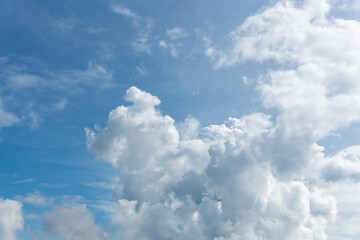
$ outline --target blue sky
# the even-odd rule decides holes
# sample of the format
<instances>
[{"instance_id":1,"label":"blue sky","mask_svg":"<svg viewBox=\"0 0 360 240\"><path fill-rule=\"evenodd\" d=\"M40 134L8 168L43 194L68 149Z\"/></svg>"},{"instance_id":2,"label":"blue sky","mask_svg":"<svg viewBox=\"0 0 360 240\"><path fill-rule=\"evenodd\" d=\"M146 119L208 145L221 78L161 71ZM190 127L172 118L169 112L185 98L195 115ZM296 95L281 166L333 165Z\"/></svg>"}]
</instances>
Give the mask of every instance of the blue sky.
<instances>
[{"instance_id":1,"label":"blue sky","mask_svg":"<svg viewBox=\"0 0 360 240\"><path fill-rule=\"evenodd\" d=\"M306 239L357 239L360 214L357 195L351 196L360 188L360 142L360 88L358 75L360 28L359 16L360 2L356 0L252 1L137 1L72 1L0 0L0 239L28 239Z\"/></svg>"}]
</instances>

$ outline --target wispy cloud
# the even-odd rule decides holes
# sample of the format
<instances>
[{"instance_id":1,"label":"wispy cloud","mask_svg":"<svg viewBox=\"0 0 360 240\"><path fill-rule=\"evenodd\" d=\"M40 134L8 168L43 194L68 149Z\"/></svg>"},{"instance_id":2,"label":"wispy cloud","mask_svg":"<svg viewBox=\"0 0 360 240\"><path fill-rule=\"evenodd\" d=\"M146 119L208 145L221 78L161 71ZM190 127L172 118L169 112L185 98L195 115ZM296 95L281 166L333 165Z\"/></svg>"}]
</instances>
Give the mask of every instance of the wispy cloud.
<instances>
[{"instance_id":1,"label":"wispy cloud","mask_svg":"<svg viewBox=\"0 0 360 240\"><path fill-rule=\"evenodd\" d=\"M183 28L177 27L173 27L175 28L167 29L166 32L166 39L168 40L160 40L159 43L159 47L160 47L167 50L171 56L175 58L178 57L179 53L179 50L182 46L182 44L180 40L183 38L185 38L189 35Z\"/></svg>"},{"instance_id":2,"label":"wispy cloud","mask_svg":"<svg viewBox=\"0 0 360 240\"><path fill-rule=\"evenodd\" d=\"M175 40L187 37L188 35L188 34L183 28L177 27L175 27L171 29L167 29L166 32L167 37L171 39L171 40Z\"/></svg>"},{"instance_id":3,"label":"wispy cloud","mask_svg":"<svg viewBox=\"0 0 360 240\"><path fill-rule=\"evenodd\" d=\"M151 49L152 45L150 42L151 36L151 31L153 27L153 19L151 18L145 18L140 16L131 10L120 5L111 5L110 7L112 11L123 16L128 18L131 19L133 26L137 28L138 29L137 36L131 43L131 45L134 51L138 53L145 53L151 55L152 53Z\"/></svg>"},{"instance_id":4,"label":"wispy cloud","mask_svg":"<svg viewBox=\"0 0 360 240\"><path fill-rule=\"evenodd\" d=\"M51 200L49 199L45 196L39 192L33 192L35 193L30 193L25 196L21 196L19 195L14 197L14 199L23 203L38 206L43 206L49 203Z\"/></svg>"},{"instance_id":5,"label":"wispy cloud","mask_svg":"<svg viewBox=\"0 0 360 240\"><path fill-rule=\"evenodd\" d=\"M17 184L28 183L33 182L37 180L32 178L30 179L19 180L12 182L15 184Z\"/></svg>"},{"instance_id":6,"label":"wispy cloud","mask_svg":"<svg viewBox=\"0 0 360 240\"><path fill-rule=\"evenodd\" d=\"M10 112L7 112L4 108L2 102L1 95L0 97L0 130L4 127L8 127L16 124L19 123L20 120L19 119L16 115Z\"/></svg>"},{"instance_id":7,"label":"wispy cloud","mask_svg":"<svg viewBox=\"0 0 360 240\"><path fill-rule=\"evenodd\" d=\"M146 69L147 68L145 68L143 63L141 63L141 64L135 67L137 71L140 76L144 76L148 74L148 73Z\"/></svg>"},{"instance_id":8,"label":"wispy cloud","mask_svg":"<svg viewBox=\"0 0 360 240\"><path fill-rule=\"evenodd\" d=\"M68 102L69 101L65 98L60 99L57 103L55 103L54 107L58 110L63 110L66 106Z\"/></svg>"},{"instance_id":9,"label":"wispy cloud","mask_svg":"<svg viewBox=\"0 0 360 240\"><path fill-rule=\"evenodd\" d=\"M69 186L68 184L64 184L48 183L41 183L41 186L47 188L64 188Z\"/></svg>"},{"instance_id":10,"label":"wispy cloud","mask_svg":"<svg viewBox=\"0 0 360 240\"><path fill-rule=\"evenodd\" d=\"M93 34L97 34L102 33L108 31L108 29L100 27L97 28L93 27L88 27L84 29L85 32Z\"/></svg>"},{"instance_id":11,"label":"wispy cloud","mask_svg":"<svg viewBox=\"0 0 360 240\"><path fill-rule=\"evenodd\" d=\"M68 103L67 95L72 94L77 94L81 93L86 89L92 89L96 91L100 91L116 85L112 81L113 71L101 65L89 62L87 69L71 69L55 71L51 71L41 68L34 75L32 67L32 60L28 61L24 61L15 57L8 58L4 56L0 63L0 76L2 79L3 96L0 96L0 128L14 125L19 123L23 123L33 129L37 129L44 120L37 108L44 108L60 110L64 109ZM52 95L61 95L64 97L51 97L52 102L38 102L39 96L48 97ZM7 111L5 107L19 106L23 106L21 110L14 113Z\"/></svg>"},{"instance_id":12,"label":"wispy cloud","mask_svg":"<svg viewBox=\"0 0 360 240\"><path fill-rule=\"evenodd\" d=\"M122 6L117 4L114 4L110 6L111 10L126 17L132 18L132 19L136 20L140 18L138 15L131 10Z\"/></svg>"},{"instance_id":13,"label":"wispy cloud","mask_svg":"<svg viewBox=\"0 0 360 240\"><path fill-rule=\"evenodd\" d=\"M80 22L77 18L71 17L67 17L69 18L62 18L55 21L51 24L54 29L54 30L59 31L63 32L61 33L66 33L71 31L72 30L77 26L78 26Z\"/></svg>"}]
</instances>

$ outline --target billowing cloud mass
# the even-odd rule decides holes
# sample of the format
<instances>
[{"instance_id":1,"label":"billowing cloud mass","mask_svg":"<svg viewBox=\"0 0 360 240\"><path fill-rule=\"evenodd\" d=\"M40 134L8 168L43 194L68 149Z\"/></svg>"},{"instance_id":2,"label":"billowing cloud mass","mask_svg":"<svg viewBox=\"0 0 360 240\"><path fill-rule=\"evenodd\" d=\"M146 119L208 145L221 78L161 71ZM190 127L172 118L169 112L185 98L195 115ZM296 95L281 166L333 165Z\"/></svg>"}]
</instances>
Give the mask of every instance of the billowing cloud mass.
<instances>
[{"instance_id":1,"label":"billowing cloud mass","mask_svg":"<svg viewBox=\"0 0 360 240\"><path fill-rule=\"evenodd\" d=\"M223 124L200 128L197 121L190 118L176 128L171 117L161 114L156 106L161 103L158 98L133 87L127 90L125 97L132 105L118 107L111 112L106 128L94 131L86 129L89 150L118 169L123 187L122 193L110 212L112 223L119 227L119 234L126 239L327 239L327 229L335 223L337 214L343 217L344 213L338 213L336 196L331 195L324 186L331 181L359 181L359 146L350 147L333 156L324 156L323 147L316 142L340 128L360 120L360 104L359 58L360 24L355 21L326 18L331 6L325 1L308 1L298 7L290 1L284 1L249 18L229 35L235 44L231 52L223 52L213 47L211 41L206 40L207 48L206 53L214 62L216 68L229 67L244 61L261 61L274 60L286 68L269 70L268 74L257 82L257 88L262 98L264 106L278 110L275 120L263 113L255 113L238 118L230 118ZM338 233L333 236L345 236Z\"/></svg>"},{"instance_id":2,"label":"billowing cloud mass","mask_svg":"<svg viewBox=\"0 0 360 240\"><path fill-rule=\"evenodd\" d=\"M336 200L325 192L300 180L311 175L306 172L307 163L323 157L320 147L313 143L307 143L308 139L301 135L284 134L280 127L272 123L269 116L261 113L255 113L238 119L230 118L225 124L208 126L202 129L197 129L198 123L188 119L182 126L183 137L180 136L171 117L162 115L156 107L160 102L158 98L140 90L132 86L125 95L125 99L134 103L128 107L121 106L111 112L105 129L97 129L98 133L87 129L89 149L118 168L123 185L123 194L110 212L112 223L120 227L119 233L126 239L253 239L326 239L326 225L334 222L336 215Z\"/></svg>"},{"instance_id":3,"label":"billowing cloud mass","mask_svg":"<svg viewBox=\"0 0 360 240\"><path fill-rule=\"evenodd\" d=\"M72 205L70 206L59 206L49 212L45 213L44 218L44 231L47 235L54 236L59 236L64 237L65 240L80 240L84 239L95 240L102 240L107 239L106 235L99 226L95 225L93 215L87 210L86 205Z\"/></svg>"},{"instance_id":4,"label":"billowing cloud mass","mask_svg":"<svg viewBox=\"0 0 360 240\"><path fill-rule=\"evenodd\" d=\"M206 53L214 62L214 68L230 67L245 61L265 62L271 60L281 65L281 69L271 69L256 84L265 107L278 110L275 116L257 112L238 118L230 118L223 124L200 128L196 120L189 118L176 129L173 118L162 114L156 107L161 103L158 98L135 87L128 88L124 99L132 103L129 107L121 106L111 111L106 128L86 129L88 146L91 151L118 169L123 189L115 204L108 208L112 223L119 228L119 234L125 239L289 239L328 239L328 228L332 229L329 238L355 237L356 232L352 230L346 233L332 227L339 216L342 224L346 221L342 199L337 200L336 189L326 189L327 183L347 181L349 186L355 186L359 178L359 146L348 147L334 156L325 156L318 141L338 130L360 120L359 44L360 40L360 22L326 17L331 8L326 0L309 0L296 5L290 1L283 1L249 18L229 35L234 44L232 50L228 52L217 50L207 38Z\"/></svg>"},{"instance_id":5,"label":"billowing cloud mass","mask_svg":"<svg viewBox=\"0 0 360 240\"><path fill-rule=\"evenodd\" d=\"M249 18L234 31L229 34L233 44L231 51L224 52L213 47L207 38L206 42L207 46L206 53L214 62L214 68L228 67L248 60L262 62L272 59L282 65L281 70L274 69L269 71L267 76L257 85L263 97L264 106L271 108L276 108L282 111L281 120L288 130L301 132L307 131L317 139L325 136L342 126L346 126L360 119L360 94L360 81L358 80L360 59L359 55L360 49L360 25L358 21L333 18L326 18L331 6L326 0L306 0L302 6L295 7L295 3L288 1L279 2L275 6Z\"/></svg>"},{"instance_id":6,"label":"billowing cloud mass","mask_svg":"<svg viewBox=\"0 0 360 240\"><path fill-rule=\"evenodd\" d=\"M9 240L16 240L16 232L23 229L24 222L22 212L22 204L19 202L14 200L4 199L0 198L0 239Z\"/></svg>"}]
</instances>

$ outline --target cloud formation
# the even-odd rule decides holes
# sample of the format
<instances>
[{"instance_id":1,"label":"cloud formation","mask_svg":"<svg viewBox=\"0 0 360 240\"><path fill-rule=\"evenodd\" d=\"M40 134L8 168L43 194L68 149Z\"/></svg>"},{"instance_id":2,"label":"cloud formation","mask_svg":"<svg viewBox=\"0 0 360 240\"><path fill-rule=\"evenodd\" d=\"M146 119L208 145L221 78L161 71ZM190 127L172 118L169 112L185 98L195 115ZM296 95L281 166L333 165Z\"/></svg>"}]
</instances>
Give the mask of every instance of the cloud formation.
<instances>
[{"instance_id":1,"label":"cloud formation","mask_svg":"<svg viewBox=\"0 0 360 240\"><path fill-rule=\"evenodd\" d=\"M113 12L121 15L131 20L133 25L138 29L137 36L131 43L131 45L134 51L138 53L145 53L150 55L152 54L151 49L151 43L149 42L152 28L153 28L153 19L139 16L138 14L129 9L122 6L118 4L114 4L110 6L110 8Z\"/></svg>"},{"instance_id":2,"label":"cloud formation","mask_svg":"<svg viewBox=\"0 0 360 240\"><path fill-rule=\"evenodd\" d=\"M0 198L0 239L9 240L16 240L16 232L23 229L24 221L22 213L22 205L20 202L13 200Z\"/></svg>"},{"instance_id":3,"label":"cloud formation","mask_svg":"<svg viewBox=\"0 0 360 240\"><path fill-rule=\"evenodd\" d=\"M35 74L31 66L36 62L34 59L24 59L12 56L8 58L4 57L0 58L0 78L2 79L0 101L0 128L12 126L20 123L28 125L32 129L37 129L43 120L39 110L44 108L61 110L65 108L68 103L68 99L63 97L59 100L54 97L59 94L62 96L72 94L77 94L82 93L88 89L102 90L115 85L112 81L113 72L103 66L89 62L87 69L72 69L56 71L50 71L42 69ZM49 102L39 102L43 98L50 98ZM6 110L11 108L13 112Z\"/></svg>"},{"instance_id":4,"label":"cloud formation","mask_svg":"<svg viewBox=\"0 0 360 240\"><path fill-rule=\"evenodd\" d=\"M47 235L54 236L59 236L64 237L65 240L80 240L84 239L95 240L102 240L107 239L106 235L99 226L95 225L93 217L91 213L87 210L86 205L70 205L68 206L58 206L44 215L44 231Z\"/></svg>"},{"instance_id":5,"label":"cloud formation","mask_svg":"<svg viewBox=\"0 0 360 240\"><path fill-rule=\"evenodd\" d=\"M358 146L349 147L332 156L324 156L324 148L317 142L338 130L360 120L360 82L359 61L360 22L328 17L331 7L327 0L309 0L296 4L291 1L282 1L252 16L228 35L233 44L229 51L219 50L210 39L205 38L206 54L213 62L215 69L230 67L248 61L271 64L272 68L255 83L265 108L276 110L276 114L272 115L257 112L237 118L229 118L225 123L201 127L197 120L190 117L180 124L175 124L174 119L161 113L158 108L160 99L135 87L128 88L124 99L129 102L130 106L120 106L110 112L105 128L86 129L88 149L100 158L117 168L121 185L120 192L115 194L116 202L107 204L101 208L110 214L111 223L118 227L118 235L124 239L306 239L325 239L346 235L333 225L340 225L353 224L346 216L348 209L338 187L349 186L348 192L357 187L360 175ZM139 30L138 47L133 48L151 54L148 39L150 26ZM133 24L138 27L139 16L127 8L112 6L113 11L133 20ZM76 209L54 210L58 216L65 212L66 218L78 218L70 215L80 211L82 216L88 210L83 206ZM176 40L186 36L179 27L166 31L169 40ZM47 230L50 234L61 235L75 230L66 225L67 231ZM170 44L163 40L159 42L160 47L172 49ZM356 232L350 226L348 236L355 236ZM97 235L104 236L103 231L99 230ZM360 212L355 209L356 220ZM51 217L47 217L47 222L52 222ZM348 200L351 207L355 204ZM329 188L329 183L336 183Z\"/></svg>"},{"instance_id":6,"label":"cloud formation","mask_svg":"<svg viewBox=\"0 0 360 240\"><path fill-rule=\"evenodd\" d=\"M167 29L166 32L167 37L171 39L171 40L175 40L187 37L188 35L188 34L183 28L177 27L175 27L171 29Z\"/></svg>"},{"instance_id":7,"label":"cloud formation","mask_svg":"<svg viewBox=\"0 0 360 240\"><path fill-rule=\"evenodd\" d=\"M280 120L276 125L270 121L270 116L260 113L256 113L237 119L232 117L223 125L213 125L200 129L195 120L188 120L181 126L182 138L177 130L171 117L162 115L156 107L161 102L158 98L131 86L126 93L125 99L133 104L127 107L121 105L110 113L107 125L104 129L96 129L97 132L87 129L87 143L90 150L118 169L123 188L117 203L106 209L111 215L111 222L119 228L119 234L126 239L322 239L326 239L326 226L335 220L336 212L336 199L323 191L305 183L305 179L312 176L306 170L309 163L324 156L320 153L323 149L312 142L308 143L303 135L283 133Z\"/></svg>"},{"instance_id":8,"label":"cloud formation","mask_svg":"<svg viewBox=\"0 0 360 240\"><path fill-rule=\"evenodd\" d=\"M8 127L16 124L20 121L19 120L17 116L10 112L7 112L4 108L2 104L2 101L0 96L0 130L4 127Z\"/></svg>"},{"instance_id":9,"label":"cloud formation","mask_svg":"<svg viewBox=\"0 0 360 240\"><path fill-rule=\"evenodd\" d=\"M306 131L316 139L323 138L340 127L345 127L360 119L360 110L358 102L360 101L360 81L358 81L360 59L358 53L360 49L358 42L360 41L360 25L359 21L341 19L327 16L332 6L325 0L308 0L297 6L293 1L282 1L260 13L250 17L235 30L228 34L232 44L231 51L222 51L215 48L209 39L206 39L206 54L213 60L215 69L233 66L245 61L265 62L269 60L275 61L282 66L280 70L275 68L269 71L267 75L262 78L257 87L262 96L263 102L266 107L280 110L283 123L291 131L301 132Z\"/></svg>"}]
</instances>

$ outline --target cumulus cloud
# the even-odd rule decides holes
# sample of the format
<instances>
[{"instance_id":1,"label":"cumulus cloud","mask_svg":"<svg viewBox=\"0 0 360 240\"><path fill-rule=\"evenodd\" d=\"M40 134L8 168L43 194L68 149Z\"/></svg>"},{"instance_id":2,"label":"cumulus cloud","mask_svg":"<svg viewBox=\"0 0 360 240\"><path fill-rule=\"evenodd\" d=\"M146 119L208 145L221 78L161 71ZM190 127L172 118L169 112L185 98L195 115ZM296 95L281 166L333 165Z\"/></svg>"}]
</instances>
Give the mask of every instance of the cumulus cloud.
<instances>
[{"instance_id":1,"label":"cumulus cloud","mask_svg":"<svg viewBox=\"0 0 360 240\"><path fill-rule=\"evenodd\" d=\"M67 206L59 206L48 212L44 216L44 231L47 235L52 236L60 236L65 238L65 240L80 240L84 239L95 240L102 240L107 239L106 233L104 233L100 227L95 224L92 214L88 210L85 205L71 205Z\"/></svg>"},{"instance_id":2,"label":"cumulus cloud","mask_svg":"<svg viewBox=\"0 0 360 240\"><path fill-rule=\"evenodd\" d=\"M110 214L112 223L119 227L119 234L126 239L266 239L326 239L326 225L334 221L336 213L336 202L333 197L308 185L299 179L305 176L302 171L306 169L307 163L321 156L319 148L312 144L303 144L296 147L299 135L285 136L276 124L270 122L270 116L260 113L256 113L237 119L231 118L223 125L212 125L199 129L199 124L195 119L189 118L176 129L172 117L162 115L156 107L161 101L157 98L132 86L126 93L125 99L133 104L127 107L121 106L111 112L106 128L94 131L87 128L87 143L90 150L118 169L120 178L123 184L123 191L116 204L109 205L106 209ZM296 175L298 179L284 177L290 172Z\"/></svg>"},{"instance_id":3,"label":"cumulus cloud","mask_svg":"<svg viewBox=\"0 0 360 240\"><path fill-rule=\"evenodd\" d=\"M102 131L97 134L93 130L86 129L88 139L87 143L92 152L98 154L103 159L122 169L128 184L125 185L124 194L131 199L136 199L140 201L157 201L166 193L167 189L181 179L184 174L189 171L201 172L207 164L209 158L205 142L197 140L179 141L179 134L174 125L174 120L168 116L162 116L160 112L154 107L161 102L158 98L133 87L127 90L125 100L133 102L133 106L127 107L121 106L111 112L109 116L107 127ZM139 178L139 173L144 176ZM137 148L133 148L136 144Z\"/></svg>"},{"instance_id":4,"label":"cumulus cloud","mask_svg":"<svg viewBox=\"0 0 360 240\"><path fill-rule=\"evenodd\" d=\"M20 202L13 200L0 198L0 238L6 240L15 240L17 239L16 234L16 232L23 229L24 221L22 213L22 205Z\"/></svg>"},{"instance_id":5,"label":"cumulus cloud","mask_svg":"<svg viewBox=\"0 0 360 240\"><path fill-rule=\"evenodd\" d=\"M284 66L280 69L271 69L266 76L259 81L257 87L261 94L265 107L279 109L282 113L280 117L290 131L309 132L317 139L324 137L340 127L348 125L360 119L360 111L358 103L360 99L360 81L358 81L360 59L358 54L360 37L360 25L359 21L340 19L328 16L331 6L327 0L308 0L299 5L295 5L292 1L282 1L260 13L250 17L235 30L228 34L233 44L230 52L216 49L210 39L205 39L206 49L206 54L213 60L215 68L230 67L245 61L263 62L269 60L273 60Z\"/></svg>"},{"instance_id":6,"label":"cumulus cloud","mask_svg":"<svg viewBox=\"0 0 360 240\"><path fill-rule=\"evenodd\" d=\"M360 146L358 145L356 146L352 146L344 149L335 155L328 158L322 161L319 165L320 165L321 173L324 179L332 182L341 180L345 180L347 179L359 182L360 180Z\"/></svg>"},{"instance_id":7,"label":"cumulus cloud","mask_svg":"<svg viewBox=\"0 0 360 240\"><path fill-rule=\"evenodd\" d=\"M324 156L324 147L318 145L319 140L338 130L360 120L360 99L359 62L360 24L356 21L327 17L332 6L325 0L308 0L297 4L290 1L283 1L250 17L228 36L234 42L231 51L218 50L212 40L205 37L206 53L214 63L214 69L234 66L245 61L267 62L271 60L282 67L271 69L255 83L265 107L278 110L274 116L261 113L254 113L238 118L230 118L223 124L201 127L195 119L189 118L179 125L169 116L162 114L157 107L161 103L157 97L133 87L127 90L125 100L132 103L128 106L121 106L111 111L106 128L86 129L88 149L118 169L120 181L123 185L122 193L117 196L117 201L103 209L110 213L112 223L119 227L119 234L126 239L324 239L356 235L354 221L348 219L349 206L355 206L354 200L340 198L343 192L337 187L346 186L354 190L359 179L359 146L348 147L333 156ZM344 226L350 224L347 228L350 232L346 233L332 224ZM161 40L160 46L166 48L169 44ZM355 221L360 216L356 210ZM337 183L329 188L329 183ZM328 236L328 228L333 235Z\"/></svg>"}]
</instances>

